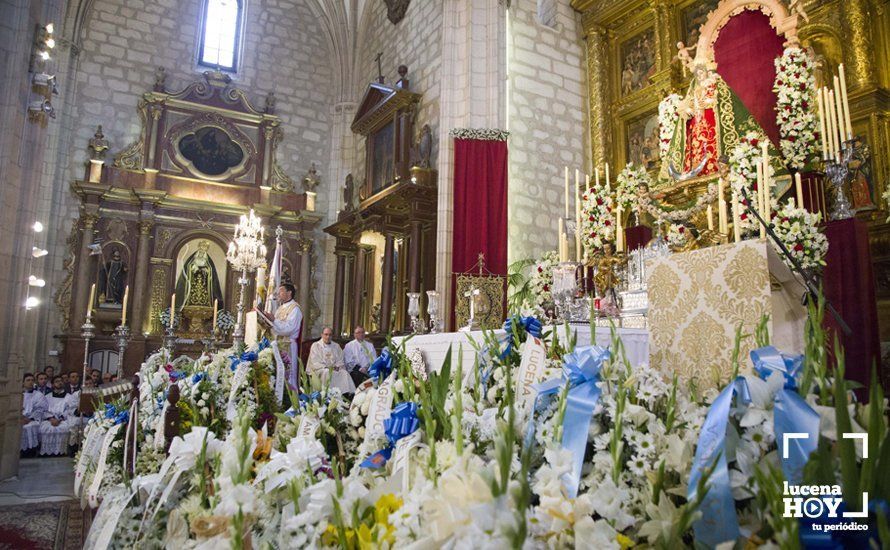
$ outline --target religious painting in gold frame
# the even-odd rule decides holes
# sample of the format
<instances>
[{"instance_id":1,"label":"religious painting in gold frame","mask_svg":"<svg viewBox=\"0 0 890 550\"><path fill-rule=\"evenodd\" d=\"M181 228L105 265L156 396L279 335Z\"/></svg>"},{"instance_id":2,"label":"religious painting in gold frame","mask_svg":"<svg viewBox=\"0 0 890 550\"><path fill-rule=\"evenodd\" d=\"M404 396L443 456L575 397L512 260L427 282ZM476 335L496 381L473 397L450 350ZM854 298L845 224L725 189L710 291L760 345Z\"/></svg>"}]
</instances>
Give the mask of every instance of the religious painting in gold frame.
<instances>
[{"instance_id":1,"label":"religious painting in gold frame","mask_svg":"<svg viewBox=\"0 0 890 550\"><path fill-rule=\"evenodd\" d=\"M658 113L654 111L629 121L626 126L625 152L627 161L632 163L636 166L641 166L650 172L659 168L661 161Z\"/></svg>"},{"instance_id":2,"label":"religious painting in gold frame","mask_svg":"<svg viewBox=\"0 0 890 550\"><path fill-rule=\"evenodd\" d=\"M697 43L700 36L700 28L707 20L708 14L716 8L720 0L702 0L689 6L682 11L681 21L683 41L685 45L694 47Z\"/></svg>"},{"instance_id":3,"label":"religious painting in gold frame","mask_svg":"<svg viewBox=\"0 0 890 550\"><path fill-rule=\"evenodd\" d=\"M502 276L487 274L482 275L459 273L456 278L455 313L455 322L457 328L465 327L469 321L469 298L465 295L474 289L478 289L479 293L475 298L475 319L477 327L483 330L492 330L500 328L504 321L504 299L506 278Z\"/></svg>"},{"instance_id":4,"label":"religious painting in gold frame","mask_svg":"<svg viewBox=\"0 0 890 550\"><path fill-rule=\"evenodd\" d=\"M644 31L621 43L619 50L619 90L621 96L627 96L648 86L651 78L657 70L655 36L654 28L650 27Z\"/></svg>"}]
</instances>

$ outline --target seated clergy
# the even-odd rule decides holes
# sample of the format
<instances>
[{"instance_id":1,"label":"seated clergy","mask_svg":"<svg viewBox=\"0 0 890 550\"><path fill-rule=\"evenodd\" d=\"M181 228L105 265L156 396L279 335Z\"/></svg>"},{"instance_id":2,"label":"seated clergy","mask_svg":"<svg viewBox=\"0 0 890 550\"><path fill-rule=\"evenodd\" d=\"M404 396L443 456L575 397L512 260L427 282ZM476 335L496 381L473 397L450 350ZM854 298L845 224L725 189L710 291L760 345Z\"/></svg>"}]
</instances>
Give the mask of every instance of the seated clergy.
<instances>
[{"instance_id":1,"label":"seated clergy","mask_svg":"<svg viewBox=\"0 0 890 550\"><path fill-rule=\"evenodd\" d=\"M68 373L69 380L66 389L68 393L74 393L80 391L81 387L80 377L80 373L76 371L71 371L73 372Z\"/></svg>"},{"instance_id":2,"label":"seated clergy","mask_svg":"<svg viewBox=\"0 0 890 550\"><path fill-rule=\"evenodd\" d=\"M54 455L65 454L68 448L69 434L72 424L70 420L77 406L76 401L65 390L60 376L55 376L52 381L52 392L46 396L47 409L45 414L45 418L40 427L40 455Z\"/></svg>"},{"instance_id":3,"label":"seated clergy","mask_svg":"<svg viewBox=\"0 0 890 550\"><path fill-rule=\"evenodd\" d=\"M27 372L23 378L22 430L20 451L25 452L38 448L39 444L40 424L44 417L47 405L45 395L35 389L34 378L33 374Z\"/></svg>"},{"instance_id":4,"label":"seated clergy","mask_svg":"<svg viewBox=\"0 0 890 550\"><path fill-rule=\"evenodd\" d=\"M365 330L360 324L354 328L354 339L346 344L344 348L344 361L347 369L356 385L368 378L368 370L371 364L377 357L373 344L365 339Z\"/></svg>"},{"instance_id":5,"label":"seated clergy","mask_svg":"<svg viewBox=\"0 0 890 550\"><path fill-rule=\"evenodd\" d=\"M45 395L52 392L52 388L50 384L46 374L42 372L38 372L36 376L36 390Z\"/></svg>"},{"instance_id":6,"label":"seated clergy","mask_svg":"<svg viewBox=\"0 0 890 550\"><path fill-rule=\"evenodd\" d=\"M320 340L314 343L311 347L306 367L308 374L318 376L325 385L330 381L330 387L339 389L343 394L355 392L355 385L346 370L344 362L343 352L337 343L331 341L332 333L331 327L325 327L322 332L322 336Z\"/></svg>"}]
</instances>

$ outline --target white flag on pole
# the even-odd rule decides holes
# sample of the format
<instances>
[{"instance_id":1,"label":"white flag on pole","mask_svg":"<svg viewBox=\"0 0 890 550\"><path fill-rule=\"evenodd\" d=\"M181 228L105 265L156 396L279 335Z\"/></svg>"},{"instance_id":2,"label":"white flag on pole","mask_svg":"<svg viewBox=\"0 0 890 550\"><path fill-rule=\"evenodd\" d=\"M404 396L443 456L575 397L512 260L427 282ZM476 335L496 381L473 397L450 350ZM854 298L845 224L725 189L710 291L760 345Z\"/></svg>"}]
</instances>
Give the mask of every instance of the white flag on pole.
<instances>
[{"instance_id":1,"label":"white flag on pole","mask_svg":"<svg viewBox=\"0 0 890 550\"><path fill-rule=\"evenodd\" d=\"M264 311L270 315L274 315L278 305L276 294L281 283L282 269L282 255L281 236L283 232L280 226L276 229L276 245L274 254L270 269L268 288L266 301Z\"/></svg>"}]
</instances>

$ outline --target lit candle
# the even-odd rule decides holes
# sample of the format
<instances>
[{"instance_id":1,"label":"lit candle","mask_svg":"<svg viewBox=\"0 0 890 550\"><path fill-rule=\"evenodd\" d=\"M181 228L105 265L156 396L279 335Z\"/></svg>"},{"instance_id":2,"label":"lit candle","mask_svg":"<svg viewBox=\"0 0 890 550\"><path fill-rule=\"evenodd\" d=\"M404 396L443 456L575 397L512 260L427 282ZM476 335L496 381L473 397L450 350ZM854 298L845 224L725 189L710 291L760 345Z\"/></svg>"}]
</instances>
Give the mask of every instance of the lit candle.
<instances>
[{"instance_id":1,"label":"lit candle","mask_svg":"<svg viewBox=\"0 0 890 550\"><path fill-rule=\"evenodd\" d=\"M170 316L169 319L169 328L173 329L174 325L175 311L176 299L175 292L171 296Z\"/></svg>"},{"instance_id":2,"label":"lit candle","mask_svg":"<svg viewBox=\"0 0 890 550\"><path fill-rule=\"evenodd\" d=\"M797 203L797 208L804 208L803 193L801 176L798 171L795 175L795 180Z\"/></svg>"},{"instance_id":3,"label":"lit candle","mask_svg":"<svg viewBox=\"0 0 890 550\"><path fill-rule=\"evenodd\" d=\"M822 153L823 160L829 159L826 141L827 137L826 130L825 109L824 104L824 88L820 88L817 95L820 127L820 134Z\"/></svg>"},{"instance_id":4,"label":"lit candle","mask_svg":"<svg viewBox=\"0 0 890 550\"><path fill-rule=\"evenodd\" d=\"M847 126L846 125L847 138L852 139L853 135L849 108L849 104L847 92L845 73L844 64L840 64L839 69L840 77L839 77L844 110L844 116Z\"/></svg>"},{"instance_id":5,"label":"lit candle","mask_svg":"<svg viewBox=\"0 0 890 550\"><path fill-rule=\"evenodd\" d=\"M739 211L739 202L737 193L733 191L732 198L732 210L734 229L733 227L734 239L734 243L739 243L741 239L741 223Z\"/></svg>"},{"instance_id":6,"label":"lit candle","mask_svg":"<svg viewBox=\"0 0 890 550\"><path fill-rule=\"evenodd\" d=\"M129 289L128 284L125 288L125 291L122 304L122 310L121 325L126 325L127 309Z\"/></svg>"},{"instance_id":7,"label":"lit candle","mask_svg":"<svg viewBox=\"0 0 890 550\"><path fill-rule=\"evenodd\" d=\"M576 261L581 262L581 240L580 236L581 220L581 203L580 199L581 193L580 188L581 184L580 173L576 168L575 175L575 219L576 223L575 238Z\"/></svg>"},{"instance_id":8,"label":"lit candle","mask_svg":"<svg viewBox=\"0 0 890 550\"><path fill-rule=\"evenodd\" d=\"M766 166L762 162L758 164L758 188L760 191L760 204L758 210L758 212L763 222L768 221L769 217L766 207L766 192L765 190L767 186L765 170ZM764 223L759 223L760 229L760 237L765 239L765 227Z\"/></svg>"},{"instance_id":9,"label":"lit candle","mask_svg":"<svg viewBox=\"0 0 890 550\"><path fill-rule=\"evenodd\" d=\"M213 314L212 325L211 330L215 330L217 324L218 306L218 299L214 299Z\"/></svg>"},{"instance_id":10,"label":"lit candle","mask_svg":"<svg viewBox=\"0 0 890 550\"><path fill-rule=\"evenodd\" d=\"M707 207L707 217L708 229L711 231L715 230L714 229L713 211L713 207L710 203Z\"/></svg>"},{"instance_id":11,"label":"lit candle","mask_svg":"<svg viewBox=\"0 0 890 550\"><path fill-rule=\"evenodd\" d=\"M564 173L564 188L565 210L565 218L568 219L569 217L569 170L567 166L565 166Z\"/></svg>"},{"instance_id":12,"label":"lit candle","mask_svg":"<svg viewBox=\"0 0 890 550\"><path fill-rule=\"evenodd\" d=\"M763 199L761 214L764 218L764 220L768 220L770 202L769 199L770 196L769 167L768 144L766 138L762 143L762 180L763 184L760 188L762 189L762 201Z\"/></svg>"},{"instance_id":13,"label":"lit candle","mask_svg":"<svg viewBox=\"0 0 890 550\"><path fill-rule=\"evenodd\" d=\"M842 92L840 89L840 85L838 77L834 75L833 80L835 92L835 103L838 119L838 127L839 141L842 147L845 140L844 133L844 128L849 125L845 121Z\"/></svg>"},{"instance_id":14,"label":"lit candle","mask_svg":"<svg viewBox=\"0 0 890 550\"><path fill-rule=\"evenodd\" d=\"M88 319L91 315L91 314L95 300L96 284L92 283L89 299L87 306L86 315Z\"/></svg>"}]
</instances>

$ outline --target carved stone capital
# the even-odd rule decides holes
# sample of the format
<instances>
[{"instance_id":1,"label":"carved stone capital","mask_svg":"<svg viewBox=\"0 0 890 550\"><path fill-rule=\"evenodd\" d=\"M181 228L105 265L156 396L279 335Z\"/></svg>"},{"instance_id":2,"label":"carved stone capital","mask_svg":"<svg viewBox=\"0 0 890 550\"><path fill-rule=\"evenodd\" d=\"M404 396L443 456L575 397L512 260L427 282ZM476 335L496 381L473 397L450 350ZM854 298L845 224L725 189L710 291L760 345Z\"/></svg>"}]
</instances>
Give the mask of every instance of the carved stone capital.
<instances>
[{"instance_id":1,"label":"carved stone capital","mask_svg":"<svg viewBox=\"0 0 890 550\"><path fill-rule=\"evenodd\" d=\"M90 230L94 229L99 219L99 215L92 213L83 213L80 217L80 223L82 228Z\"/></svg>"},{"instance_id":2,"label":"carved stone capital","mask_svg":"<svg viewBox=\"0 0 890 550\"><path fill-rule=\"evenodd\" d=\"M300 249L302 254L307 254L311 249L313 244L312 240L304 239L299 241L298 246Z\"/></svg>"},{"instance_id":3,"label":"carved stone capital","mask_svg":"<svg viewBox=\"0 0 890 550\"><path fill-rule=\"evenodd\" d=\"M144 220L139 222L139 229L140 235L144 235L146 236L150 234L154 226L154 222L150 220Z\"/></svg>"}]
</instances>

